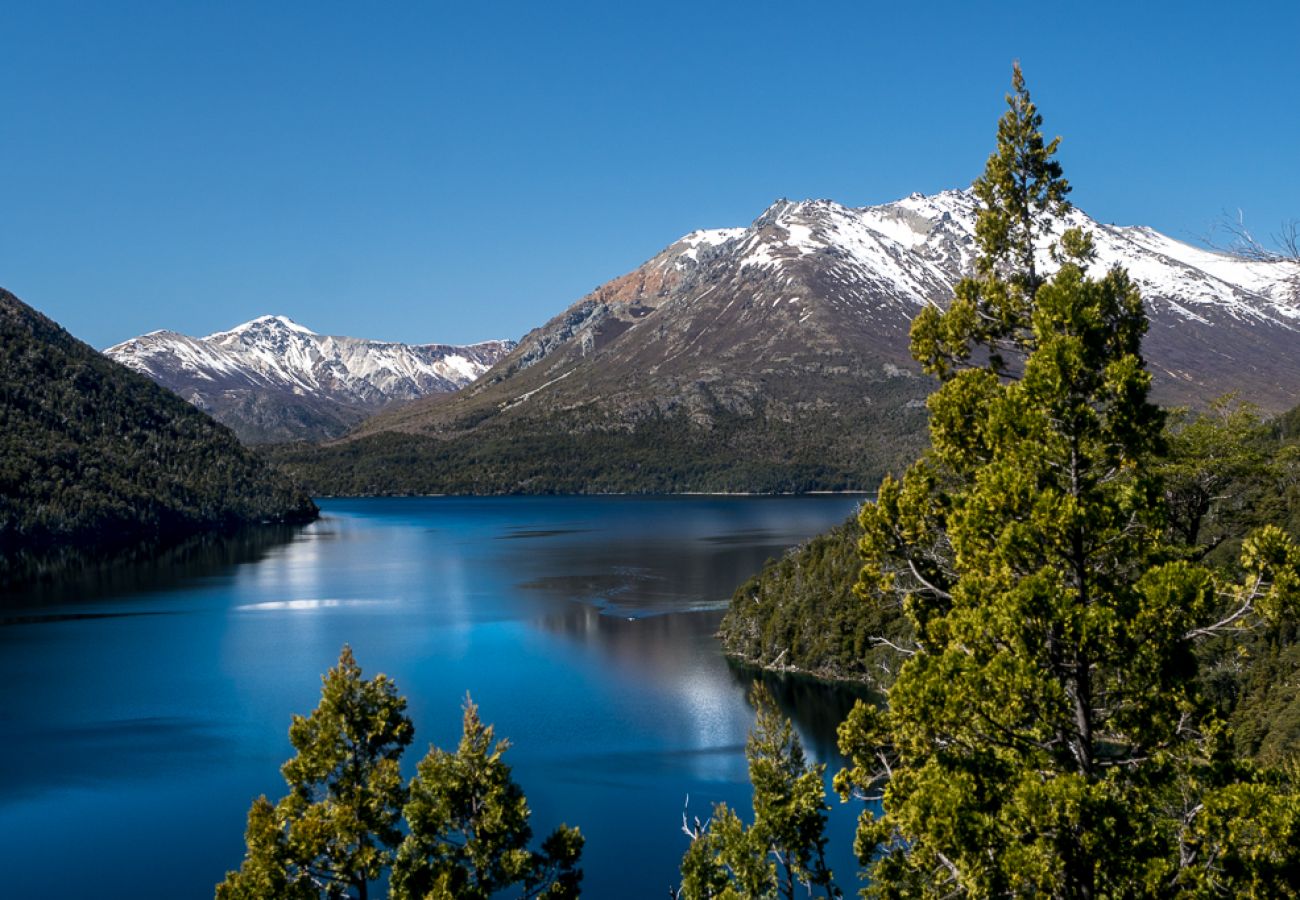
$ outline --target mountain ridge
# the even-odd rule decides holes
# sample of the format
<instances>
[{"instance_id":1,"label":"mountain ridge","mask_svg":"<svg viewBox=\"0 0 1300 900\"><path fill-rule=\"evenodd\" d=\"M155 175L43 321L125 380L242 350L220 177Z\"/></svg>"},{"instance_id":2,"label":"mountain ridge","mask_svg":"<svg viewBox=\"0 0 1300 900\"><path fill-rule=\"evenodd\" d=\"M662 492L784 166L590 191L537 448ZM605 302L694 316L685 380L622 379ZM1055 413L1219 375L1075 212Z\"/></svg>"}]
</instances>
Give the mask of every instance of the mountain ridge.
<instances>
[{"instance_id":1,"label":"mountain ridge","mask_svg":"<svg viewBox=\"0 0 1300 900\"><path fill-rule=\"evenodd\" d=\"M674 241L638 268L597 288L528 335L478 381L455 394L419 400L371 418L340 440L357 448L300 455L296 463L324 476L323 459L334 452L346 461L345 470L315 483L332 490L431 491L487 484L493 490L531 490L575 483L526 460L504 438L531 443L534 456L567 446L567 436L600 433L607 452L618 453L611 436L626 435L628 452L654 467L636 448L642 437L662 443L671 432L700 445L699 464L717 475L700 481L679 470L672 478L625 476L616 460L594 468L593 489L753 490L866 488L923 440L923 402L932 384L909 357L910 320L925 304L945 304L958 280L973 270L976 202L970 191L949 191L855 209L827 200L775 201L746 228L694 231ZM1160 403L1198 406L1235 389L1269 413L1293 407L1300 390L1300 276L1284 265L1246 261L1183 244L1145 227L1101 225L1075 209L1058 230L1079 224L1094 234L1099 270L1123 264L1143 293L1152 322L1144 347ZM482 451L489 436L513 460L483 482L464 467L501 462ZM379 458L420 458L427 474L416 480ZM732 454L737 456L750 484L724 474ZM719 428L731 435L729 448L708 435Z\"/></svg>"},{"instance_id":2,"label":"mountain ridge","mask_svg":"<svg viewBox=\"0 0 1300 900\"><path fill-rule=\"evenodd\" d=\"M880 350L911 368L905 337L911 317L923 304L945 302L957 280L973 268L974 198L968 191L948 191L929 196L916 194L890 204L852 209L828 200L776 201L746 229L697 230L675 241L636 270L606 283L519 341L519 346L464 397L478 396L548 358L554 365L556 351L568 351L571 359L593 355L663 307L685 309L720 286L708 266L718 259L738 270L784 275L784 282L756 286L766 291L772 308L806 302L797 289L782 297L779 284L791 285L810 257L820 257L821 305L852 309L902 342ZM1170 367L1183 356L1158 331L1185 323L1206 326L1231 322L1267 325L1275 338L1300 342L1300 279L1278 264L1246 261L1179 242L1144 226L1101 225L1075 209L1065 224L1091 229L1100 249L1096 270L1123 263L1143 292L1154 325L1148 355L1171 378L1188 382L1186 386L1166 385L1164 393L1204 402L1213 398L1216 384L1201 391L1194 373ZM1294 387L1300 384L1300 365L1289 365L1282 389L1264 389L1261 405L1274 412L1291 407ZM366 423L356 434L362 435L420 415L427 402ZM795 323L816 331L819 309L801 309ZM671 353L647 369L653 375L676 359ZM709 287L688 297L696 281ZM544 378L537 391L555 383ZM532 394L524 389L513 400Z\"/></svg>"},{"instance_id":3,"label":"mountain ridge","mask_svg":"<svg viewBox=\"0 0 1300 900\"><path fill-rule=\"evenodd\" d=\"M319 334L285 316L264 315L235 327L198 338L167 330L153 331L105 349L104 354L158 382L231 427L247 443L295 440L317 440L341 435L369 415L391 405L436 393L454 391L473 380L513 347L514 341L498 340L466 345L412 344Z\"/></svg>"}]
</instances>

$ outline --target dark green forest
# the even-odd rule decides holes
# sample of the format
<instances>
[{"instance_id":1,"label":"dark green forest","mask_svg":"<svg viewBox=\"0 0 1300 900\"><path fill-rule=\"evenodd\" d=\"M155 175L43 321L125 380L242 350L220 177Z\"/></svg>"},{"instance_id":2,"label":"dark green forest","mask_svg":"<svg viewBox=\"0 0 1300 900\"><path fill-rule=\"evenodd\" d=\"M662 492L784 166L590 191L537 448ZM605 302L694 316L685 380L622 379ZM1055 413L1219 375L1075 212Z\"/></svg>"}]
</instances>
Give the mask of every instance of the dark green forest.
<instances>
[{"instance_id":1,"label":"dark green forest","mask_svg":"<svg viewBox=\"0 0 1300 900\"><path fill-rule=\"evenodd\" d=\"M389 432L325 446L299 444L264 447L261 451L316 496L435 494L570 494L719 492L788 493L871 489L886 472L916 455L924 438L924 410L910 410L888 417L850 419L813 413L794 419L718 412L708 428L691 422L683 415L645 418L626 428L576 421L572 418L518 419L447 438ZM869 434L874 451L866 453L864 435Z\"/></svg>"},{"instance_id":2,"label":"dark green forest","mask_svg":"<svg viewBox=\"0 0 1300 900\"><path fill-rule=\"evenodd\" d=\"M304 492L239 443L233 433L152 381L109 360L7 292L0 290L0 552L0 583L25 578L67 560L85 561L83 556L171 542L205 530L255 523L307 521L318 512Z\"/></svg>"},{"instance_id":3,"label":"dark green forest","mask_svg":"<svg viewBox=\"0 0 1300 900\"><path fill-rule=\"evenodd\" d=\"M831 681L859 682L883 692L890 686L904 656L894 648L912 639L902 608L866 602L854 590L863 565L859 549L862 531L856 516L769 562L734 593L718 634L726 653L733 659L769 670L805 672ZM1199 483L1213 491L1199 520L1196 555L1219 567L1234 570L1244 536L1266 523L1282 524L1291 536L1300 541L1300 407L1272 420L1261 420L1249 407L1226 402L1198 417L1180 410L1171 415L1167 438L1170 454L1164 464L1168 503L1187 507ZM1232 722L1239 751L1276 760L1300 745L1300 653L1293 628L1216 642L1204 648L1207 687ZM1171 528L1187 530L1186 518L1171 522Z\"/></svg>"}]
</instances>

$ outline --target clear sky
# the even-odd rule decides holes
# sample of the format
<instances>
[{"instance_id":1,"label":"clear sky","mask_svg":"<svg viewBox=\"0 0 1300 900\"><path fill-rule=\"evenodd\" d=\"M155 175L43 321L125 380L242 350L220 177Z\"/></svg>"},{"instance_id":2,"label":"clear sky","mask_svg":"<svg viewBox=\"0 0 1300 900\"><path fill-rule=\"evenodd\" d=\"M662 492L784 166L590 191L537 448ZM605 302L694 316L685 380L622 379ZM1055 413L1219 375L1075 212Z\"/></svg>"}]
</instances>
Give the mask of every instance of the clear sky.
<instances>
[{"instance_id":1,"label":"clear sky","mask_svg":"<svg viewBox=\"0 0 1300 900\"><path fill-rule=\"evenodd\" d=\"M695 228L747 225L775 198L822 197L857 206L969 184L991 149L1013 59L1020 59L1049 133L1063 135L1061 156L1076 204L1101 221L1150 225L1183 240L1204 236L1224 210L1240 210L1264 234L1300 215L1299 4L1288 2L783 2L345 2L41 2L0 4L0 283L98 348L159 327L202 335L265 313L285 314L321 332L417 342L519 337L600 283L633 267Z\"/></svg>"}]
</instances>

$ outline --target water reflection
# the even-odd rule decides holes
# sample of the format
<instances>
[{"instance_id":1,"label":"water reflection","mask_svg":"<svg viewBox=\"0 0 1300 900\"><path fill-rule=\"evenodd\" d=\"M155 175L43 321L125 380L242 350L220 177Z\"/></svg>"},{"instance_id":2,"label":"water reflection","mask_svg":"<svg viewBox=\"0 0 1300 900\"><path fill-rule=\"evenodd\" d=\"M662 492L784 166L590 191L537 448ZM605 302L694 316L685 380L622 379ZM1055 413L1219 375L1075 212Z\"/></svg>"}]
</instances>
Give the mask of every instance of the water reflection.
<instances>
[{"instance_id":1,"label":"water reflection","mask_svg":"<svg viewBox=\"0 0 1300 900\"><path fill-rule=\"evenodd\" d=\"M857 701L879 705L883 699L863 686L844 684L828 684L797 673L771 673L729 661L732 676L747 689L760 679L772 694L783 714L792 720L801 735L806 747L818 759L842 764L847 762L838 751L837 730Z\"/></svg>"},{"instance_id":2,"label":"water reflection","mask_svg":"<svg viewBox=\"0 0 1300 900\"><path fill-rule=\"evenodd\" d=\"M226 532L215 532L192 536L175 543L149 543L115 554L94 554L70 548L40 557L20 556L13 562L13 572L23 572L26 583L0 591L0 609L49 606L71 601L84 601L106 596L167 591L193 580L242 564L260 561L277 549L297 539L306 525L257 525Z\"/></svg>"},{"instance_id":3,"label":"water reflection","mask_svg":"<svg viewBox=\"0 0 1300 900\"><path fill-rule=\"evenodd\" d=\"M320 676L349 642L367 674L386 672L409 699L418 739L404 763L408 777L428 742L455 747L466 691L513 746L510 760L542 830L564 819L588 834L584 888L589 896L660 897L675 878L686 838L679 831L685 798L702 815L720 801L748 811L749 790L743 746L754 716L744 697L756 674L727 664L714 638L722 602L769 557L845 518L853 499L686 498L441 498L324 502L325 518L306 527L266 530L178 547L134 569L116 569L4 601L0 632L0 682L15 687L0 694L0 825L11 860L41 859L51 846L77 846L82 866L10 866L8 890L16 896L204 896L243 852L244 817L253 796L283 792L278 766L292 753L285 734L292 714L309 712L319 698ZM772 690L815 758L836 769L835 729L854 699L846 692L798 679L773 679ZM830 824L837 868L849 870L855 809L835 807ZM142 893L138 872L151 873Z\"/></svg>"},{"instance_id":4,"label":"water reflection","mask_svg":"<svg viewBox=\"0 0 1300 900\"><path fill-rule=\"evenodd\" d=\"M645 679L672 685L682 703L701 724L698 732L705 737L718 718L718 710L736 711L735 697L745 696L756 681L764 682L784 714L793 721L807 748L817 759L841 763L836 732L857 700L878 704L882 699L862 685L830 684L799 674L766 672L710 653L722 613L675 613L639 618L617 618L591 606L573 604L569 609L534 619L534 626L591 648L608 661L609 666ZM718 677L723 670L730 678Z\"/></svg>"},{"instance_id":5,"label":"water reflection","mask_svg":"<svg viewBox=\"0 0 1300 900\"><path fill-rule=\"evenodd\" d=\"M809 509L778 498L756 498L742 516L737 514L736 501L711 498L679 498L675 509L649 497L623 502L636 505L638 516L620 515L591 529L578 522L561 529L545 529L530 525L514 525L497 537L512 538L522 534L541 537L527 555L535 576L519 583L522 588L555 598L590 604L612 615L630 617L725 608L734 590L770 560L824 527L825 511L810 518ZM845 517L857 503L849 498L834 505ZM517 566L520 554L511 552L511 562Z\"/></svg>"},{"instance_id":6,"label":"water reflection","mask_svg":"<svg viewBox=\"0 0 1300 900\"><path fill-rule=\"evenodd\" d=\"M265 612L280 611L310 611L348 607L381 605L392 601L380 600L350 599L295 599L291 600L267 601L233 607L237 611L261 611Z\"/></svg>"}]
</instances>

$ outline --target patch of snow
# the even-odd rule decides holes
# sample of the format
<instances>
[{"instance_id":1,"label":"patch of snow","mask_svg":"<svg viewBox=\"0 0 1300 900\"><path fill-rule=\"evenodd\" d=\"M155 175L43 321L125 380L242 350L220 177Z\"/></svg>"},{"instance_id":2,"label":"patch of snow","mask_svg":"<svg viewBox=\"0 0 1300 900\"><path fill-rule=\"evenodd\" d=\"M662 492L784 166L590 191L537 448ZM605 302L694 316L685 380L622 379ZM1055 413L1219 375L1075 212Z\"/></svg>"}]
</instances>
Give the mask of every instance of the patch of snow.
<instances>
[{"instance_id":1,"label":"patch of snow","mask_svg":"<svg viewBox=\"0 0 1300 900\"><path fill-rule=\"evenodd\" d=\"M722 229L701 230L693 231L679 240L684 243L693 248L704 247L713 247L742 236L746 229L742 228L720 228Z\"/></svg>"}]
</instances>

